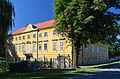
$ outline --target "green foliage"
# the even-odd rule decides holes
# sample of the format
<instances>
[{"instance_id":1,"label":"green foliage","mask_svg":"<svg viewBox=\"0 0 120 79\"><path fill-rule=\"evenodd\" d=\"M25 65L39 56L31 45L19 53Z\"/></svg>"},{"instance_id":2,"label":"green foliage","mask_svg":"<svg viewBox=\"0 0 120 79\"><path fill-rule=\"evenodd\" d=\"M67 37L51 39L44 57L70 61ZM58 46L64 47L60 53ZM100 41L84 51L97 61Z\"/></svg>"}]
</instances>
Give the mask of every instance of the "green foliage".
<instances>
[{"instance_id":1,"label":"green foliage","mask_svg":"<svg viewBox=\"0 0 120 79\"><path fill-rule=\"evenodd\" d=\"M85 44L89 42L93 42L91 43L98 42L114 42L116 41L116 37L120 31L119 30L120 26L119 28L117 21L119 21L120 19L120 15L109 11L109 9L113 7L117 9L120 9L120 1L118 0L54 0L54 8L56 24L56 28L59 33L63 33L63 35L67 37L74 43L81 44Z\"/></svg>"},{"instance_id":2,"label":"green foliage","mask_svg":"<svg viewBox=\"0 0 120 79\"><path fill-rule=\"evenodd\" d=\"M109 56L110 58L120 56L120 39L118 39L117 42L113 43L109 45Z\"/></svg>"},{"instance_id":3,"label":"green foliage","mask_svg":"<svg viewBox=\"0 0 120 79\"><path fill-rule=\"evenodd\" d=\"M5 56L6 43L7 41L6 42L7 38L8 32L11 28L12 29L13 20L14 10L14 9L11 2L9 1L11 0L0 0L0 56L3 57Z\"/></svg>"}]
</instances>

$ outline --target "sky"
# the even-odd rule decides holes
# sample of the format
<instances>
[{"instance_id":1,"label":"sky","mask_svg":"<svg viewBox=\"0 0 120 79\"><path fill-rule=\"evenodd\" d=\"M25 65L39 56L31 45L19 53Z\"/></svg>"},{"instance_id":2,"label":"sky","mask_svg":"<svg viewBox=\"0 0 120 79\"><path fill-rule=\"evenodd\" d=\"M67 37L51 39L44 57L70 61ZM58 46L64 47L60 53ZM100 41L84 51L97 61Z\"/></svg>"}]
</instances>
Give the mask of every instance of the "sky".
<instances>
[{"instance_id":1,"label":"sky","mask_svg":"<svg viewBox=\"0 0 120 79\"><path fill-rule=\"evenodd\" d=\"M28 24L34 24L50 20L54 18L53 5L53 0L11 0L12 3L14 7L15 11L15 15L14 22L15 24L12 30L13 31L17 30L19 28L26 26Z\"/></svg>"},{"instance_id":2,"label":"sky","mask_svg":"<svg viewBox=\"0 0 120 79\"><path fill-rule=\"evenodd\" d=\"M19 28L26 26L28 24L34 24L50 20L54 18L53 2L53 0L11 0L11 1L13 4L15 11L15 16L14 21L15 25L14 26L16 27L13 27L12 31L14 31L18 29ZM119 13L120 15L120 10L118 10L111 8L110 10L116 13Z\"/></svg>"}]
</instances>

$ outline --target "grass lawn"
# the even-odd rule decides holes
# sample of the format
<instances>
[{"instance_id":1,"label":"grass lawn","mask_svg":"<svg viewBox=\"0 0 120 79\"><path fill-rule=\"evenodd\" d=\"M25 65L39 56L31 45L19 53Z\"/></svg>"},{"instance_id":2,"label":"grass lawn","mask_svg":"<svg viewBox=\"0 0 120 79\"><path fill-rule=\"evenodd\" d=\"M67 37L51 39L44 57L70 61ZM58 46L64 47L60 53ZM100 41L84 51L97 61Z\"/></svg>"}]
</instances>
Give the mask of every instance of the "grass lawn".
<instances>
[{"instance_id":1,"label":"grass lawn","mask_svg":"<svg viewBox=\"0 0 120 79\"><path fill-rule=\"evenodd\" d=\"M42 70L38 72L23 73L14 73L6 72L2 73L4 72L0 73L0 79L61 79L65 77L70 76L68 77L82 73L89 72L100 71L98 70L102 67L104 67L116 64L120 63L120 61L118 61L114 62L105 64L94 65L88 66L79 66L81 67L75 70Z\"/></svg>"}]
</instances>

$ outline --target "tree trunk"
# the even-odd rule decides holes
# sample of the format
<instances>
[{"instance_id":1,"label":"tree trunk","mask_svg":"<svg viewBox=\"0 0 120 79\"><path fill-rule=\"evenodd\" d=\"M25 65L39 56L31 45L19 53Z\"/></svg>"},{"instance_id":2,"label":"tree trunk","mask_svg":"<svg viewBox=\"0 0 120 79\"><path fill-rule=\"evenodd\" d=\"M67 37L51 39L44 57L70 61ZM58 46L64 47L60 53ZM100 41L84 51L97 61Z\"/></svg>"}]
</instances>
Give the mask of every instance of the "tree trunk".
<instances>
[{"instance_id":1,"label":"tree trunk","mask_svg":"<svg viewBox=\"0 0 120 79\"><path fill-rule=\"evenodd\" d=\"M73 46L73 69L76 69L77 67L77 66L76 63L77 65L76 60L76 48L77 47Z\"/></svg>"}]
</instances>

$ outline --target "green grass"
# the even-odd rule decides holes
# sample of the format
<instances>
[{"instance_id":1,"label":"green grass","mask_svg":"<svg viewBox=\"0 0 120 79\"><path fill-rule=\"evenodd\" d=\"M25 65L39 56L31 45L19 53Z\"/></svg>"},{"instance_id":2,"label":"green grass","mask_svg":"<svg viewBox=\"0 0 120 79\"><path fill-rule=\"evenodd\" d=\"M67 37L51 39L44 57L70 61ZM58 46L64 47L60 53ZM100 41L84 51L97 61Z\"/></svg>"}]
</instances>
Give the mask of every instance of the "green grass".
<instances>
[{"instance_id":1,"label":"green grass","mask_svg":"<svg viewBox=\"0 0 120 79\"><path fill-rule=\"evenodd\" d=\"M42 70L38 72L24 73L14 73L6 72L0 73L0 79L61 79L65 77L68 77L76 75L82 73L92 72L99 71L100 68L101 70L101 67L104 67L120 63L120 61L115 61L117 62L113 62L105 64L94 65L88 66L79 66L81 67L75 70Z\"/></svg>"}]
</instances>

